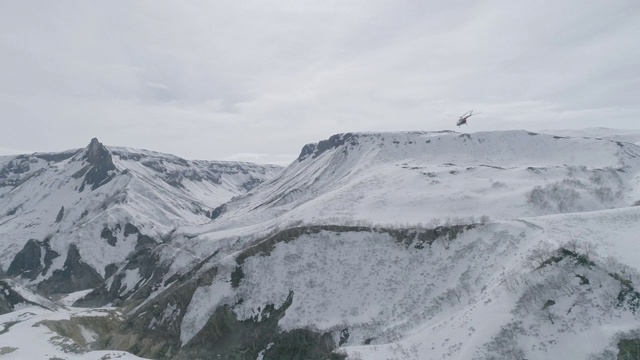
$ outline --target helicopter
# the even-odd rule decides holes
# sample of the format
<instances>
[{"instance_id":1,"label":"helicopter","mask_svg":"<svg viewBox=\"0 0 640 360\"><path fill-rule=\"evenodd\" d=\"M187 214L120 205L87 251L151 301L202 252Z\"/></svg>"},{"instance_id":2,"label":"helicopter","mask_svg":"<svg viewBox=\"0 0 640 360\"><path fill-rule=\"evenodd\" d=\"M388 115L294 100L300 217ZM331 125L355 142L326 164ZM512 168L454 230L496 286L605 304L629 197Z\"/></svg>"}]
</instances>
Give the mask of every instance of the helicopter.
<instances>
[{"instance_id":1,"label":"helicopter","mask_svg":"<svg viewBox=\"0 0 640 360\"><path fill-rule=\"evenodd\" d=\"M460 118L458 120L456 125L459 127L462 125L466 125L467 123L467 119L472 116L475 115L477 115L479 113L473 114L473 110L471 110L460 116Z\"/></svg>"}]
</instances>

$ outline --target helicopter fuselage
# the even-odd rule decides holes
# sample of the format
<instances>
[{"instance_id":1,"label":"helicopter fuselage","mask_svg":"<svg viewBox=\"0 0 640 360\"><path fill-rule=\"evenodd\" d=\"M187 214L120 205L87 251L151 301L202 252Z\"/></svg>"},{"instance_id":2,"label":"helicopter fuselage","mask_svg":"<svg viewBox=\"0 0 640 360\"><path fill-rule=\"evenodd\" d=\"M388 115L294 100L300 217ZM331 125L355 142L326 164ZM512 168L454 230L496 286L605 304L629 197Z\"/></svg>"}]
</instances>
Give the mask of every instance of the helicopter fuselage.
<instances>
[{"instance_id":1,"label":"helicopter fuselage","mask_svg":"<svg viewBox=\"0 0 640 360\"><path fill-rule=\"evenodd\" d=\"M473 110L471 110L461 116L460 116L459 120L458 120L456 125L459 127L462 125L466 125L467 123L467 119L476 114L473 114Z\"/></svg>"}]
</instances>

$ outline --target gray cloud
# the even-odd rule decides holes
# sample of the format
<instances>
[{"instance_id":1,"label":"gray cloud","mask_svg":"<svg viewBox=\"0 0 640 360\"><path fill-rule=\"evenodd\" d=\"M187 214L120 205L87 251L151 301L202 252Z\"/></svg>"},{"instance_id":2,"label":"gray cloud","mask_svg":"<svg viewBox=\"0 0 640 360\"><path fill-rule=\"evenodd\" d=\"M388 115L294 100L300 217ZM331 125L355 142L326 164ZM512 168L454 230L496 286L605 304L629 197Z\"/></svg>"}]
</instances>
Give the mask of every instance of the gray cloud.
<instances>
[{"instance_id":1,"label":"gray cloud","mask_svg":"<svg viewBox=\"0 0 640 360\"><path fill-rule=\"evenodd\" d=\"M293 159L305 143L315 142L339 132L353 131L453 129L457 115L472 108L482 112L464 131L520 128L535 129L603 126L640 129L640 106L636 100L640 89L640 47L635 46L640 29L640 6L636 1L586 2L574 0L558 1L463 0L446 2L418 1L336 1L280 0L271 2L145 1L85 2L80 0L49 2L23 1L6 3L0 17L0 113L4 130L0 133L0 152L9 153L5 149L58 150L85 145L94 135L106 144L147 148L191 158L228 159L283 163L288 155Z\"/></svg>"}]
</instances>

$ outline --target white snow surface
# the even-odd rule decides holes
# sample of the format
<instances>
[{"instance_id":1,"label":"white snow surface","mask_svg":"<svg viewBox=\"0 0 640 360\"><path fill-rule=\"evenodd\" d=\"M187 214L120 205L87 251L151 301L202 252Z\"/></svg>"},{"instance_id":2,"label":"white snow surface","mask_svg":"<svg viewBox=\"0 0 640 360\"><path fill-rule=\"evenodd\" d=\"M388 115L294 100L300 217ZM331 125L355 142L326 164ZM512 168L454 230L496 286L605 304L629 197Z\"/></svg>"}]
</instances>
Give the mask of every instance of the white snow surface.
<instances>
[{"instance_id":1,"label":"white snow surface","mask_svg":"<svg viewBox=\"0 0 640 360\"><path fill-rule=\"evenodd\" d=\"M64 296L57 301L58 304L68 307L73 305L73 303L82 298L92 291L94 289L86 289L88 290L83 290L68 294Z\"/></svg>"}]
</instances>

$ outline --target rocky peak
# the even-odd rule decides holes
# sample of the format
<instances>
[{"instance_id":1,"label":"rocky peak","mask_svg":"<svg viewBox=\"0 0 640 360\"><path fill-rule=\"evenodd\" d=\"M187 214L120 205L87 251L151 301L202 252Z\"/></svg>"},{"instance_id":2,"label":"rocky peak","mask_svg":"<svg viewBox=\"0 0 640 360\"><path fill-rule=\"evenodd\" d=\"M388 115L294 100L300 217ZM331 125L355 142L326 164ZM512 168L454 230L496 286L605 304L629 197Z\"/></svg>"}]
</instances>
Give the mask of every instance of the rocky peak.
<instances>
[{"instance_id":1,"label":"rocky peak","mask_svg":"<svg viewBox=\"0 0 640 360\"><path fill-rule=\"evenodd\" d=\"M358 145L358 135L351 133L345 133L343 134L338 134L331 136L328 140L323 140L316 144L308 144L304 146L298 158L298 161L302 161L312 155L314 159L324 152L331 149L336 148L347 143L353 146Z\"/></svg>"},{"instance_id":2,"label":"rocky peak","mask_svg":"<svg viewBox=\"0 0 640 360\"><path fill-rule=\"evenodd\" d=\"M92 190L94 190L100 186L108 182L113 178L113 174L110 174L111 171L116 169L109 151L99 142L97 138L93 138L88 146L86 151L82 159L85 160L90 164L84 168L74 176L85 176L85 179L79 191L84 191L84 184L91 185Z\"/></svg>"},{"instance_id":3,"label":"rocky peak","mask_svg":"<svg viewBox=\"0 0 640 360\"><path fill-rule=\"evenodd\" d=\"M101 163L106 164L110 164L114 168L112 160L111 155L107 149L99 142L97 138L93 138L87 148L87 150L83 158L93 165L96 165Z\"/></svg>"}]
</instances>

